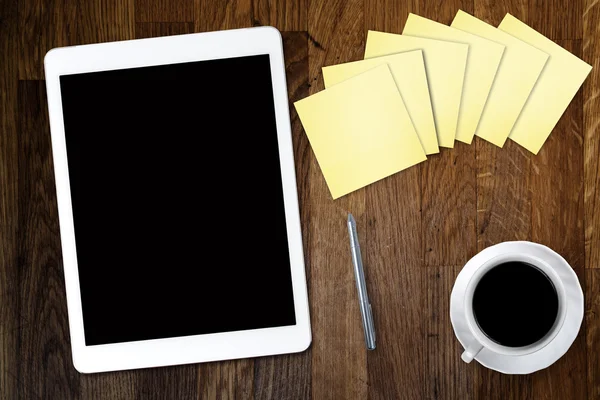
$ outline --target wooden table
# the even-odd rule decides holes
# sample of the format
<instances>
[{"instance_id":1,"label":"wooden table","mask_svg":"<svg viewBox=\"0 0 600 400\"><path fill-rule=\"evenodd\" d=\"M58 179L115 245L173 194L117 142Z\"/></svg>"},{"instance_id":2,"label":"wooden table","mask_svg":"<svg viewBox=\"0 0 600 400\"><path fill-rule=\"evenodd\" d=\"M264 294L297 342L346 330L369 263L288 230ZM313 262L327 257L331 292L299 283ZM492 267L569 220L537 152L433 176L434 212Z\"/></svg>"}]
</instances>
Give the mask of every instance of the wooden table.
<instances>
[{"instance_id":1,"label":"wooden table","mask_svg":"<svg viewBox=\"0 0 600 400\"><path fill-rule=\"evenodd\" d=\"M596 0L476 0L472 1L380 0L176 0L116 0L98 1L35 0L0 1L0 399L133 399L257 398L290 399L492 399L600 399L600 136L600 3ZM283 31L290 102L322 90L321 66L361 59L367 29L400 33L409 11L449 24L459 7L496 26L508 11L595 66L593 71L537 157L510 141L501 149L477 138L471 146L460 143L419 165L333 202L293 106L292 121L308 280L313 338L312 348L300 354L237 361L81 376L72 367L43 69L43 55L51 47L271 24ZM564 256L576 270L586 294L586 315L582 330L569 352L552 367L529 376L506 376L460 360L461 347L453 335L448 313L450 291L457 273L468 259L485 247L507 240L532 240L549 246ZM349 210L357 217L378 335L378 350L368 353L365 349L345 223Z\"/></svg>"}]
</instances>

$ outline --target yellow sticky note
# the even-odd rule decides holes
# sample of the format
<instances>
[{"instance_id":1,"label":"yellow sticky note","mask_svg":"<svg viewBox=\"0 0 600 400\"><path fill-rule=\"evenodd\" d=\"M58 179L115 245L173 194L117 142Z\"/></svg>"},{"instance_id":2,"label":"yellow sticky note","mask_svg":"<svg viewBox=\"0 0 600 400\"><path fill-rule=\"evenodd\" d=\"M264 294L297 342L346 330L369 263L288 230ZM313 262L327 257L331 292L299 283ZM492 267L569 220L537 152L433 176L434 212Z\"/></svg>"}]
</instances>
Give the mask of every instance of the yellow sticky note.
<instances>
[{"instance_id":1,"label":"yellow sticky note","mask_svg":"<svg viewBox=\"0 0 600 400\"><path fill-rule=\"evenodd\" d=\"M439 146L453 148L461 100L464 75L468 51L468 45L422 38L372 31L368 32L365 54L365 59L420 49L423 51L424 58Z\"/></svg>"},{"instance_id":2,"label":"yellow sticky note","mask_svg":"<svg viewBox=\"0 0 600 400\"><path fill-rule=\"evenodd\" d=\"M462 43L469 45L460 109L456 133L456 140L471 144L504 51L505 46L458 29L453 28L420 16L410 13L403 31L403 35L413 36Z\"/></svg>"},{"instance_id":3,"label":"yellow sticky note","mask_svg":"<svg viewBox=\"0 0 600 400\"><path fill-rule=\"evenodd\" d=\"M393 77L387 65L381 65L355 77L295 103L297 111L334 199L342 196L420 162L424 161L426 157L394 81Z\"/></svg>"},{"instance_id":4,"label":"yellow sticky note","mask_svg":"<svg viewBox=\"0 0 600 400\"><path fill-rule=\"evenodd\" d=\"M422 52L418 50L404 53L336 65L323 68L323 77L326 89L330 87L380 65L384 64L388 65L424 150L426 154L434 154L439 152L434 121Z\"/></svg>"},{"instance_id":5,"label":"yellow sticky note","mask_svg":"<svg viewBox=\"0 0 600 400\"><path fill-rule=\"evenodd\" d=\"M519 116L511 132L509 137L536 155L592 69L591 66L508 13L499 26L499 29L525 42L550 55L549 59Z\"/></svg>"},{"instance_id":6,"label":"yellow sticky note","mask_svg":"<svg viewBox=\"0 0 600 400\"><path fill-rule=\"evenodd\" d=\"M531 92L548 58L547 54L524 42L460 10L459 10L451 26L496 42L505 45L505 50L476 132L476 135L500 147L503 146Z\"/></svg>"}]
</instances>

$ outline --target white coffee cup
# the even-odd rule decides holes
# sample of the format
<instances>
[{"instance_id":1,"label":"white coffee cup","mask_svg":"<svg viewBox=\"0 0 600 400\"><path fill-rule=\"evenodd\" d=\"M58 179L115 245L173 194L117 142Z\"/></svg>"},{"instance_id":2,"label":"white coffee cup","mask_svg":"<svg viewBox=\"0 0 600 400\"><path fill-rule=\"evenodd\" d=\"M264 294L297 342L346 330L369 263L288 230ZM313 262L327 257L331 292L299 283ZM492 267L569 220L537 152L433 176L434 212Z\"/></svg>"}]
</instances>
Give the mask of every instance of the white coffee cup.
<instances>
[{"instance_id":1,"label":"white coffee cup","mask_svg":"<svg viewBox=\"0 0 600 400\"><path fill-rule=\"evenodd\" d=\"M529 254L508 252L496 256L479 266L472 275L467 285L464 296L464 310L467 326L474 340L468 345L461 356L462 360L468 363L472 361L484 347L496 353L505 355L520 356L536 352L548 345L556 336L562 327L565 320L567 300L565 288L557 272L544 260ZM510 347L501 345L488 338L480 328L475 320L473 309L473 297L475 289L483 276L494 267L507 262L520 262L532 265L542 271L551 281L555 287L558 298L558 312L557 317L552 327L543 338L533 344L521 347Z\"/></svg>"}]
</instances>

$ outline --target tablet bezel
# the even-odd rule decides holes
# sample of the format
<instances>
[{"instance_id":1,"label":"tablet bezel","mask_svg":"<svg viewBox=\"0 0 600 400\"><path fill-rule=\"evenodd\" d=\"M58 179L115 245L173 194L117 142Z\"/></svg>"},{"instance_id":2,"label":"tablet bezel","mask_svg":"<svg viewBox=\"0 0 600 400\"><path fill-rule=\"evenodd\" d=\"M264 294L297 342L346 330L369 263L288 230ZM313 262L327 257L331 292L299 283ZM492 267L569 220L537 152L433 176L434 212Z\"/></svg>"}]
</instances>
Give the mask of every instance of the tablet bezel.
<instances>
[{"instance_id":1,"label":"tablet bezel","mask_svg":"<svg viewBox=\"0 0 600 400\"><path fill-rule=\"evenodd\" d=\"M48 52L44 60L61 237L73 363L78 372L88 373L203 362L297 352L305 350L311 343L311 335L305 272L289 114L282 41L279 31L271 27L251 28L98 44L53 49ZM269 54L270 61L286 220L296 321L296 325L271 328L101 345L86 346L85 342L68 169L59 77L63 75L247 56ZM201 318L201 313L191 317Z\"/></svg>"}]
</instances>

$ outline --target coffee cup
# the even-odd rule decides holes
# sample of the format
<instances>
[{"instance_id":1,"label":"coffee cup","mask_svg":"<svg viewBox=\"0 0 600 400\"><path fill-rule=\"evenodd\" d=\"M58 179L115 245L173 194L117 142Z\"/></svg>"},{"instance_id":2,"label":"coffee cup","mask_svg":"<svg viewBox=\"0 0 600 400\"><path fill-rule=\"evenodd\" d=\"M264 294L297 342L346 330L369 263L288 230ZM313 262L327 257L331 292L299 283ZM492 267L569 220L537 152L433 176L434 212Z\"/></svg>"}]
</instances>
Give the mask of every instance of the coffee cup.
<instances>
[{"instance_id":1,"label":"coffee cup","mask_svg":"<svg viewBox=\"0 0 600 400\"><path fill-rule=\"evenodd\" d=\"M537 352L552 342L560 330L565 320L567 299L564 284L555 270L546 260L527 253L509 251L489 259L475 269L466 286L463 305L466 324L473 340L466 348L461 357L467 363L472 361L484 347L497 354L513 356L521 356Z\"/></svg>"},{"instance_id":2,"label":"coffee cup","mask_svg":"<svg viewBox=\"0 0 600 400\"><path fill-rule=\"evenodd\" d=\"M505 374L529 374L548 367L561 358L569 349L579 334L584 314L584 296L577 274L562 256L545 245L524 241L503 242L483 249L466 263L456 278L450 298L450 318L455 335L464 349L462 359L469 363L475 358L480 365Z\"/></svg>"}]
</instances>

